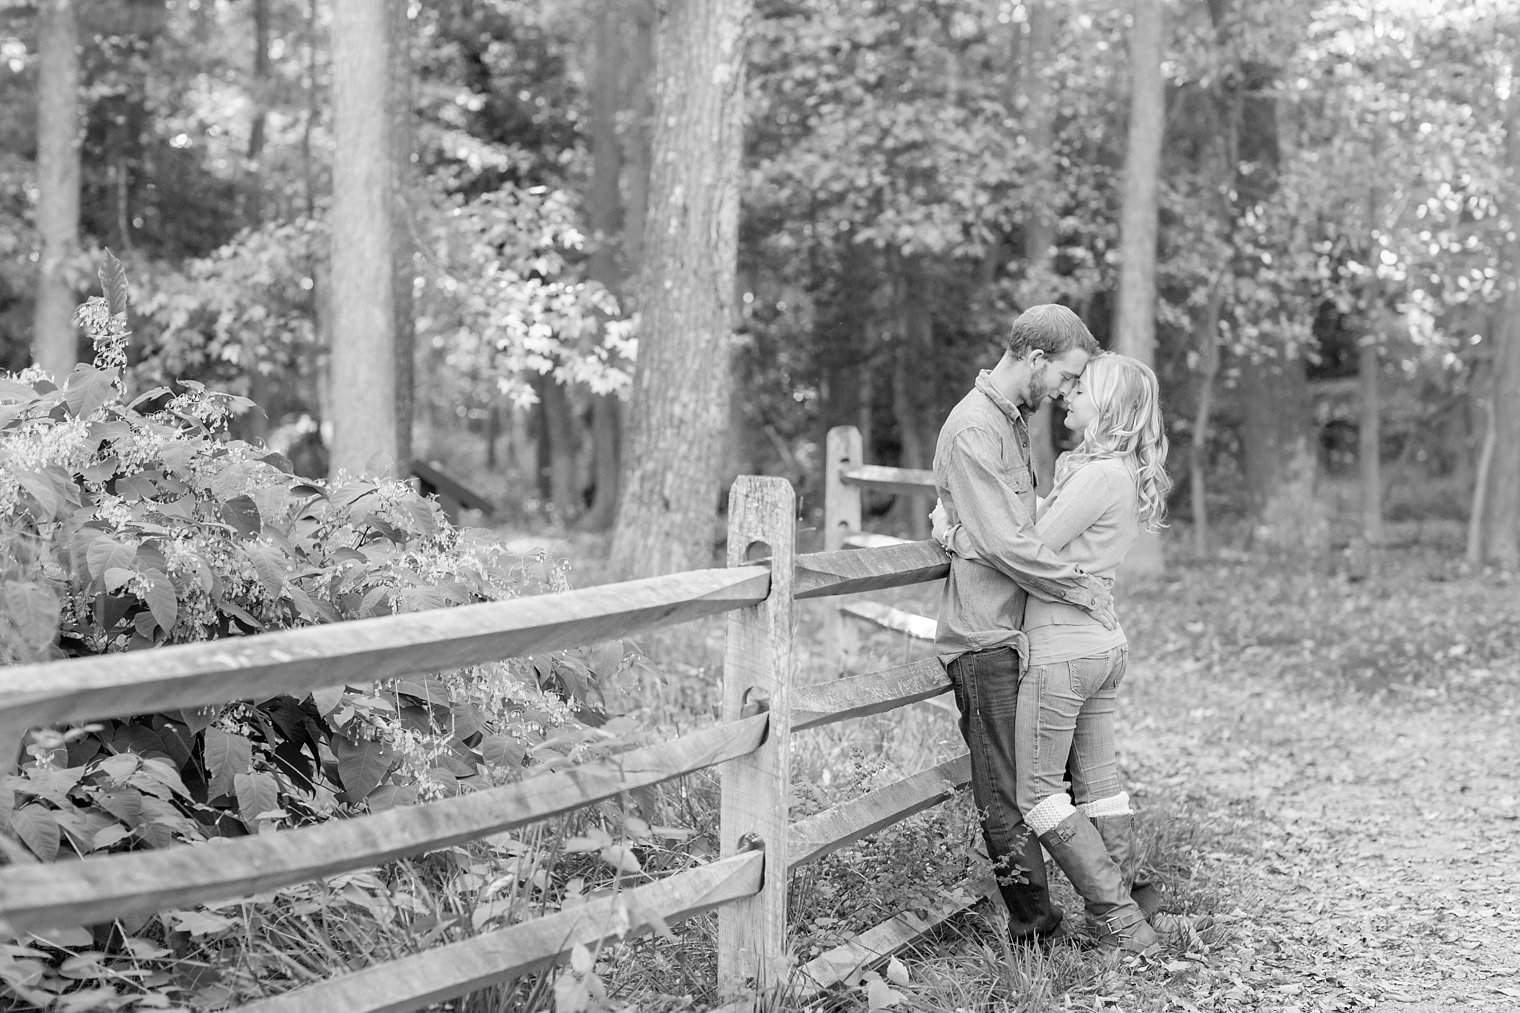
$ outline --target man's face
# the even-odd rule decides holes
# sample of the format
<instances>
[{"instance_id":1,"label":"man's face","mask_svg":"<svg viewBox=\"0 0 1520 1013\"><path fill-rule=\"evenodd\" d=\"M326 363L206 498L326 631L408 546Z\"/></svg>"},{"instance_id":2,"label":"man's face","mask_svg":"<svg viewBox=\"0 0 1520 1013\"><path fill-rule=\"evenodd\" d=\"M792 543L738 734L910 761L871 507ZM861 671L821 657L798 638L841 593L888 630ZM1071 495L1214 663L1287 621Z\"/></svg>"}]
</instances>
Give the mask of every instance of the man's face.
<instances>
[{"instance_id":1,"label":"man's face","mask_svg":"<svg viewBox=\"0 0 1520 1013\"><path fill-rule=\"evenodd\" d=\"M1037 351L1031 353L1031 374L1025 404L1032 408L1038 408L1054 397L1065 397L1077 382L1086 366L1089 358L1086 352L1076 347L1059 356L1052 359Z\"/></svg>"}]
</instances>

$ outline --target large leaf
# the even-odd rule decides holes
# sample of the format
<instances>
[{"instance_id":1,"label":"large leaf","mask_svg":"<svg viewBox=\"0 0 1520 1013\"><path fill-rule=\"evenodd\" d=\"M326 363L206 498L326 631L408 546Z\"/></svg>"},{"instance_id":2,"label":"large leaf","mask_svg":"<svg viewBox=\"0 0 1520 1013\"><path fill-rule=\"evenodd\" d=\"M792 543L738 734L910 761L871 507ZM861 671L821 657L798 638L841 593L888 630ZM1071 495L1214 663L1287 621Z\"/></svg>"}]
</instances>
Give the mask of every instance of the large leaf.
<instances>
[{"instance_id":1,"label":"large leaf","mask_svg":"<svg viewBox=\"0 0 1520 1013\"><path fill-rule=\"evenodd\" d=\"M355 801L365 798L376 787L389 771L395 758L395 752L385 743L367 740L354 741L344 736L334 736L330 743L338 763L340 781L349 797Z\"/></svg>"},{"instance_id":2,"label":"large leaf","mask_svg":"<svg viewBox=\"0 0 1520 1013\"><path fill-rule=\"evenodd\" d=\"M142 793L134 788L122 788L98 792L94 797L97 805L131 827L136 828L141 824L143 811Z\"/></svg>"},{"instance_id":3,"label":"large leaf","mask_svg":"<svg viewBox=\"0 0 1520 1013\"><path fill-rule=\"evenodd\" d=\"M266 771L235 774L235 792L241 817L246 828L252 832L258 831L260 816L278 809L279 795L278 782L274 775Z\"/></svg>"},{"instance_id":4,"label":"large leaf","mask_svg":"<svg viewBox=\"0 0 1520 1013\"><path fill-rule=\"evenodd\" d=\"M253 565L268 593L272 596L279 596L286 585L285 566L285 558L273 547L257 544L248 544L240 548Z\"/></svg>"},{"instance_id":5,"label":"large leaf","mask_svg":"<svg viewBox=\"0 0 1520 1013\"><path fill-rule=\"evenodd\" d=\"M502 734L493 734L485 737L479 745L479 751L489 765L515 771L519 769L526 754L526 744L511 736Z\"/></svg>"},{"instance_id":6,"label":"large leaf","mask_svg":"<svg viewBox=\"0 0 1520 1013\"><path fill-rule=\"evenodd\" d=\"M43 513L50 518L56 514L64 499L45 475L31 470L17 469L11 472L22 487L27 492L35 499Z\"/></svg>"},{"instance_id":7,"label":"large leaf","mask_svg":"<svg viewBox=\"0 0 1520 1013\"><path fill-rule=\"evenodd\" d=\"M153 573L150 577L150 582L147 594L147 603L154 619L158 625L167 634L173 628L178 617L178 608L176 591L168 577L161 573Z\"/></svg>"},{"instance_id":8,"label":"large leaf","mask_svg":"<svg viewBox=\"0 0 1520 1013\"><path fill-rule=\"evenodd\" d=\"M7 580L1 593L6 615L15 626L23 643L35 650L51 642L57 634L61 611L60 601L52 590L38 583Z\"/></svg>"},{"instance_id":9,"label":"large leaf","mask_svg":"<svg viewBox=\"0 0 1520 1013\"><path fill-rule=\"evenodd\" d=\"M102 579L107 569L130 567L135 557L135 550L106 535L100 535L89 542L85 555L88 569L92 578L98 580Z\"/></svg>"},{"instance_id":10,"label":"large leaf","mask_svg":"<svg viewBox=\"0 0 1520 1013\"><path fill-rule=\"evenodd\" d=\"M248 536L257 535L262 529L262 521L256 504L250 496L242 495L230 499L223 503L220 510L221 519L241 535Z\"/></svg>"},{"instance_id":11,"label":"large leaf","mask_svg":"<svg viewBox=\"0 0 1520 1013\"><path fill-rule=\"evenodd\" d=\"M51 811L42 806L33 804L19 807L11 813L10 824L15 833L38 858L44 861L55 860L59 847L60 841L58 824Z\"/></svg>"},{"instance_id":12,"label":"large leaf","mask_svg":"<svg viewBox=\"0 0 1520 1013\"><path fill-rule=\"evenodd\" d=\"M80 417L88 415L115 398L117 393L111 374L86 363L78 363L67 378L64 388L65 401L75 416Z\"/></svg>"},{"instance_id":13,"label":"large leaf","mask_svg":"<svg viewBox=\"0 0 1520 1013\"><path fill-rule=\"evenodd\" d=\"M109 311L112 316L126 314L128 304L128 287L126 271L123 264L107 247L103 252L103 261L97 272Z\"/></svg>"},{"instance_id":14,"label":"large leaf","mask_svg":"<svg viewBox=\"0 0 1520 1013\"><path fill-rule=\"evenodd\" d=\"M210 776L207 793L207 801L235 793L234 777L240 773L250 773L252 769L252 745L250 740L243 736L226 732L213 725L205 728L204 745L205 763Z\"/></svg>"}]
</instances>

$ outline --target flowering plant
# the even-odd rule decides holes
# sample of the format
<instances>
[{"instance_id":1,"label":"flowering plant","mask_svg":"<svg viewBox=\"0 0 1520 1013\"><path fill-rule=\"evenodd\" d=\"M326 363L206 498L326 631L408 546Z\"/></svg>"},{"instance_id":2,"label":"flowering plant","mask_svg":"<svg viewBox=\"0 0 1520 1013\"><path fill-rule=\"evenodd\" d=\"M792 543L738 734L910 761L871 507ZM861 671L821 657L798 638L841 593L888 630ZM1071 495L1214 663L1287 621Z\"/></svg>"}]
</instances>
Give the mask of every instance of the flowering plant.
<instances>
[{"instance_id":1,"label":"flowering plant","mask_svg":"<svg viewBox=\"0 0 1520 1013\"><path fill-rule=\"evenodd\" d=\"M0 663L95 655L503 598L565 587L563 570L511 555L490 538L452 527L435 504L400 481L344 476L333 482L303 479L280 454L226 437L226 421L253 403L185 381L125 398L126 282L119 262L110 257L100 273L106 296L86 302L75 319L95 342L95 362L77 365L60 386L36 369L0 379ZM0 820L38 857L51 860L65 843L81 854L106 848L162 845L172 839L235 835L444 795L518 776L531 757L543 758L596 719L597 691L592 666L619 666L622 645L602 646L590 655L573 651L288 697L34 732L21 773L0 779Z\"/></svg>"}]
</instances>

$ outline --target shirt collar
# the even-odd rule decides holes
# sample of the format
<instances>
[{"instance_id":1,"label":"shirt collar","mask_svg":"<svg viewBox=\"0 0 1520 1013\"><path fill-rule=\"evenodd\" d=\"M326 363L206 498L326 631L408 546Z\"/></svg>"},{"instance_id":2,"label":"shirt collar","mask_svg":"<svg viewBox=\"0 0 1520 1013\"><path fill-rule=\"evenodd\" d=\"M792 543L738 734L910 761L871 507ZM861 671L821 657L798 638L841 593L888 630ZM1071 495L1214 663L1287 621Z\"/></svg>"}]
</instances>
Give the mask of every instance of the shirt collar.
<instances>
[{"instance_id":1,"label":"shirt collar","mask_svg":"<svg viewBox=\"0 0 1520 1013\"><path fill-rule=\"evenodd\" d=\"M1032 411L1021 405L1017 405L997 390L991 379L991 371L983 369L979 372L975 385L976 389L988 397L1001 412L1014 424L1025 424Z\"/></svg>"}]
</instances>

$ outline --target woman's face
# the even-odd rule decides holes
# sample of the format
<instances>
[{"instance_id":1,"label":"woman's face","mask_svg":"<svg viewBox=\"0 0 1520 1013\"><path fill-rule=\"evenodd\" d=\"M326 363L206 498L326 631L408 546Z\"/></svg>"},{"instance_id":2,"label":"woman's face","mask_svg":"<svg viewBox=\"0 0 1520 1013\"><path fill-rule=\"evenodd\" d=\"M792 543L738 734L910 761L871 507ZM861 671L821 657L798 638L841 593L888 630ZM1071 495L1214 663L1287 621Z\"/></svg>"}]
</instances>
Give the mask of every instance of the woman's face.
<instances>
[{"instance_id":1,"label":"woman's face","mask_svg":"<svg viewBox=\"0 0 1520 1013\"><path fill-rule=\"evenodd\" d=\"M1097 418L1098 409L1085 377L1078 379L1065 398L1067 410L1065 424L1072 432L1081 433Z\"/></svg>"}]
</instances>

